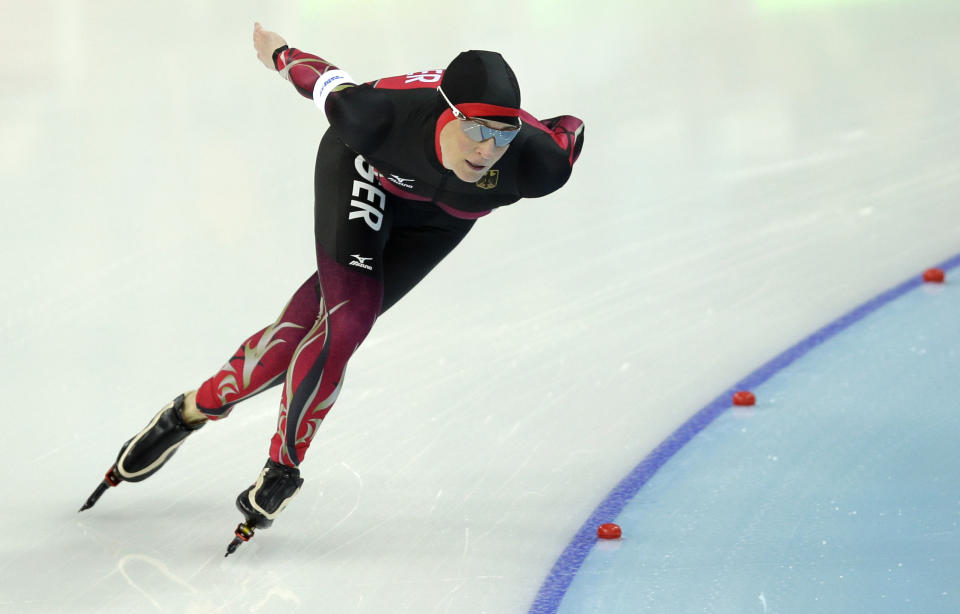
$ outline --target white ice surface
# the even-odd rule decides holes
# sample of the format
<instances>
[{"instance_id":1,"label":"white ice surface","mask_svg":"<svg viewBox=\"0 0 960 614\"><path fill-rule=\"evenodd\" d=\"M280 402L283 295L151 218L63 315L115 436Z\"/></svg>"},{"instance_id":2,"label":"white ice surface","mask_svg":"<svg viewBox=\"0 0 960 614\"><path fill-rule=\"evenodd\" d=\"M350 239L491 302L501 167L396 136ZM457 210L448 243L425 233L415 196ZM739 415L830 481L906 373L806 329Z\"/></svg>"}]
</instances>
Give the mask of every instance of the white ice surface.
<instances>
[{"instance_id":1,"label":"white ice surface","mask_svg":"<svg viewBox=\"0 0 960 614\"><path fill-rule=\"evenodd\" d=\"M960 250L960 6L950 0L856 3L772 12L767 1L698 0L627 2L330 2L4 2L0 74L0 351L4 427L0 433L0 612L198 612L523 613L569 538L611 488L672 430L717 394L772 356L868 298ZM248 334L271 321L313 267L312 172L316 144L326 125L316 108L255 60L250 33L255 20L364 79L444 66L462 48L490 48L504 52L523 84L524 106L536 115L574 114L586 120L586 146L568 185L555 195L509 207L489 217L424 283L382 319L351 363L343 393L302 465L307 485L274 526L227 560L221 556L238 519L232 499L257 476L273 431L279 392L267 392L191 438L168 467L147 482L111 490L91 512L75 513L123 443L174 395L213 374Z\"/></svg>"}]
</instances>

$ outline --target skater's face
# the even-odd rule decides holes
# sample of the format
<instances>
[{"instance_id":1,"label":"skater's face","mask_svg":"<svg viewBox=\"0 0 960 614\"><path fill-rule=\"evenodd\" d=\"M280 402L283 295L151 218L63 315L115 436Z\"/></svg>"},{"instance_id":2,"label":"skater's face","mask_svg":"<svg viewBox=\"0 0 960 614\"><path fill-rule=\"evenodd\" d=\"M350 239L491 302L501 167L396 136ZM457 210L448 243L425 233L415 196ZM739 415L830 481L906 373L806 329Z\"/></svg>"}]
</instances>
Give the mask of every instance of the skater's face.
<instances>
[{"instance_id":1,"label":"skater's face","mask_svg":"<svg viewBox=\"0 0 960 614\"><path fill-rule=\"evenodd\" d=\"M446 124L440 131L440 147L443 166L454 172L458 179L470 183L476 183L507 151L509 143L498 147L493 136L481 141L474 140L479 132L478 123L473 120L454 119ZM504 123L484 119L483 125L494 130L508 131L516 128Z\"/></svg>"}]
</instances>

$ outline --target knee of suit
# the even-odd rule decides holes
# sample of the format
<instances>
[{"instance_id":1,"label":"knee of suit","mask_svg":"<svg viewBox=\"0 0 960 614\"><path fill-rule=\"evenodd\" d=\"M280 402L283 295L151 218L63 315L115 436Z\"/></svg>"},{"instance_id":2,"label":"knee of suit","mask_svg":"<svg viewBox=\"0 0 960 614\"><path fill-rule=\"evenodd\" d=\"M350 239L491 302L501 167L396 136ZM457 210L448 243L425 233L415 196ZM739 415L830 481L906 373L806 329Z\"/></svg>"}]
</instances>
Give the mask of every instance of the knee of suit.
<instances>
[{"instance_id":1,"label":"knee of suit","mask_svg":"<svg viewBox=\"0 0 960 614\"><path fill-rule=\"evenodd\" d=\"M380 309L380 301L368 303L356 302L349 299L336 305L330 306L326 312L320 315L321 320L326 319L326 331L332 351L340 350L349 355L356 349L369 333L378 316Z\"/></svg>"}]
</instances>

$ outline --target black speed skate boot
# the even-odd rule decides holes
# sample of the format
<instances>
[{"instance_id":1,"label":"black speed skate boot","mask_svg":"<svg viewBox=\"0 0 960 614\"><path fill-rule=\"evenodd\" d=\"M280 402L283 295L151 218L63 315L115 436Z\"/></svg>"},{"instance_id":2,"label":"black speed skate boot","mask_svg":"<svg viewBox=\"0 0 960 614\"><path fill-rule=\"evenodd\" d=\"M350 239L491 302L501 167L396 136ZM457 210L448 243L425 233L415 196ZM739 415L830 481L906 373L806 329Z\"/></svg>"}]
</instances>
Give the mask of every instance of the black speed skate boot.
<instances>
[{"instance_id":1,"label":"black speed skate boot","mask_svg":"<svg viewBox=\"0 0 960 614\"><path fill-rule=\"evenodd\" d=\"M186 437L203 426L206 422L187 424L182 417L185 395L181 395L158 412L146 427L122 446L115 463L108 471L103 481L79 511L83 511L93 506L103 493L110 487L117 486L121 481L135 482L142 481L157 472L173 455Z\"/></svg>"},{"instance_id":2,"label":"black speed skate boot","mask_svg":"<svg viewBox=\"0 0 960 614\"><path fill-rule=\"evenodd\" d=\"M304 481L300 476L298 468L288 466L268 460L256 483L252 485L238 495L236 505L245 518L245 522L239 524L235 532L235 538L229 545L225 556L231 554L243 543L253 537L254 529L269 528L276 517L299 491Z\"/></svg>"}]
</instances>

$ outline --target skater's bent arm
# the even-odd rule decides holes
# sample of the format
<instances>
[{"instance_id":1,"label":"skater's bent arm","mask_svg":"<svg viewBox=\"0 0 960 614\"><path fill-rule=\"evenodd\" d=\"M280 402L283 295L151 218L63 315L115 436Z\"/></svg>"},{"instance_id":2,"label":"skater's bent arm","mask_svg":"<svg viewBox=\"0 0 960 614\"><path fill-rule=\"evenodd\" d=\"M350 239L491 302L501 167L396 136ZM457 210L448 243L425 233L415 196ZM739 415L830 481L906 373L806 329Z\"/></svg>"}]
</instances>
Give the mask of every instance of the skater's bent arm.
<instances>
[{"instance_id":1,"label":"skater's bent arm","mask_svg":"<svg viewBox=\"0 0 960 614\"><path fill-rule=\"evenodd\" d=\"M571 173L573 165L580 155L584 139L584 126L582 120L574 116L566 115L546 119L541 121L525 112L521 114L525 124L531 128L531 136L523 143L520 155L520 196L526 198L540 197L554 192L565 184Z\"/></svg>"}]
</instances>

